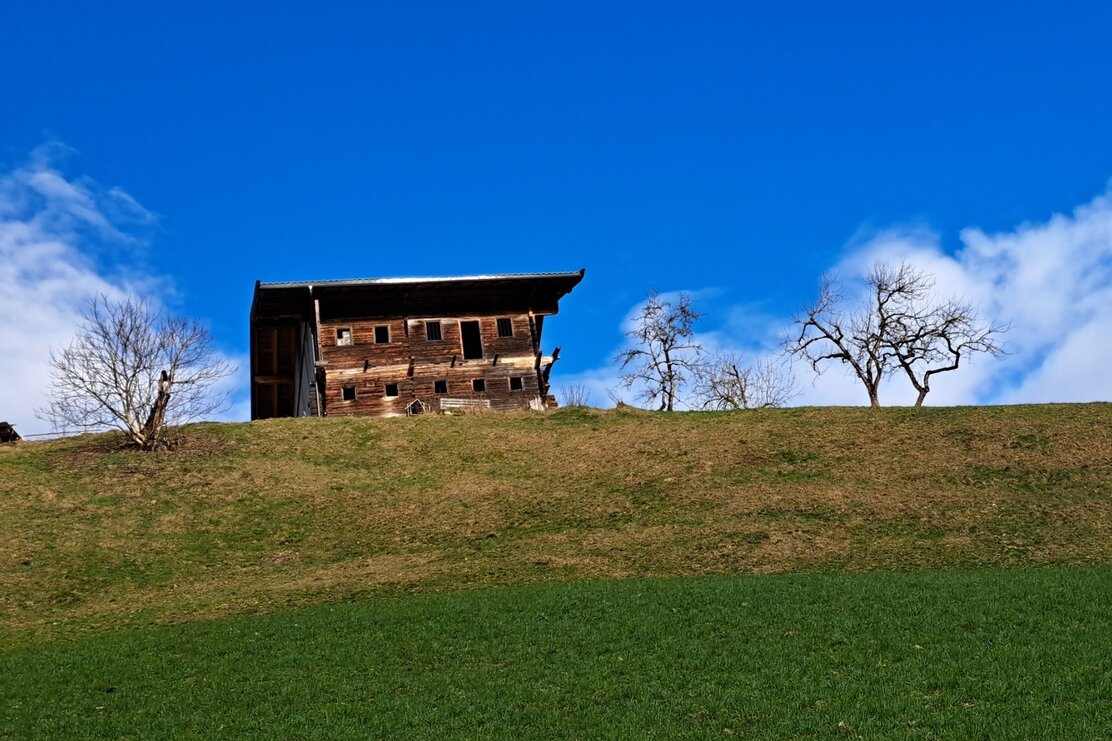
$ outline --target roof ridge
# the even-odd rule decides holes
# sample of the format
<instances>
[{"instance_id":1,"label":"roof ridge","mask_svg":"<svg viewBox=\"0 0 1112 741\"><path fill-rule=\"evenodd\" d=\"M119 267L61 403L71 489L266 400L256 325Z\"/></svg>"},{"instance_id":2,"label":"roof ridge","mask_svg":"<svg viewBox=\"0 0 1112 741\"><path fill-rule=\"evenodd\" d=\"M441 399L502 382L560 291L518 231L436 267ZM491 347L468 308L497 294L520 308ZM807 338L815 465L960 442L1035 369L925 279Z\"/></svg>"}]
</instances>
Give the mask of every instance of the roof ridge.
<instances>
[{"instance_id":1,"label":"roof ridge","mask_svg":"<svg viewBox=\"0 0 1112 741\"><path fill-rule=\"evenodd\" d=\"M300 281L258 282L259 288L296 287L322 285L381 285L430 282L455 282L527 278L562 277L566 278L581 277L585 274L585 268L578 271L564 272L504 273L446 276L417 276L339 279L327 279L315 281Z\"/></svg>"}]
</instances>

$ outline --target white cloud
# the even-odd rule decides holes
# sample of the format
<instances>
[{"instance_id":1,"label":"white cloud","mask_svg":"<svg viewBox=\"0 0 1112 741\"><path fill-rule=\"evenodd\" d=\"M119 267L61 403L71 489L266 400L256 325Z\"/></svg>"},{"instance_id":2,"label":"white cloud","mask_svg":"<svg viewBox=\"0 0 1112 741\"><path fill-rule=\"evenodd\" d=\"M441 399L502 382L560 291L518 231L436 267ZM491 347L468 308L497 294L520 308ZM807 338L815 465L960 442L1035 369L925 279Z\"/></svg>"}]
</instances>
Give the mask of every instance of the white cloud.
<instances>
[{"instance_id":1,"label":"white cloud","mask_svg":"<svg viewBox=\"0 0 1112 741\"><path fill-rule=\"evenodd\" d=\"M1112 194L1106 193L1068 214L1056 214L1045 222L1023 224L1010 231L992 235L971 227L960 232L962 246L951 255L942 249L938 235L921 230L909 231L887 230L859 243L833 268L845 276L857 276L876 259L895 261L904 259L935 274L939 295L960 297L973 302L988 321L1011 324L1004 338L1009 355L999 361L980 356L958 371L936 377L927 403L937 405L1112 400L1112 374L1102 371L1112 354ZM809 403L834 396L845 398L846 388L856 385L836 373L828 373L803 400ZM896 377L885 391L881 402L908 403L912 397L906 383ZM860 390L853 403L863 403Z\"/></svg>"},{"instance_id":2,"label":"white cloud","mask_svg":"<svg viewBox=\"0 0 1112 741\"><path fill-rule=\"evenodd\" d=\"M33 410L43 405L48 382L46 363L51 349L68 344L88 300L100 293L116 299L134 293L157 299L171 291L167 280L135 269L129 263L140 255L145 240L133 228L155 223L155 217L120 188L104 189L91 180L67 178L56 164L68 151L60 144L48 144L33 151L26 162L0 175L0 414L0 420L10 421L24 434L49 431L49 425L37 419ZM105 265L104 255L111 253L122 268L116 271Z\"/></svg>"},{"instance_id":3,"label":"white cloud","mask_svg":"<svg viewBox=\"0 0 1112 741\"><path fill-rule=\"evenodd\" d=\"M928 405L1023 403L1112 400L1112 286L1112 190L1066 214L1057 214L1044 222L1023 224L1010 231L992 235L971 227L960 232L961 248L947 253L938 234L924 228L890 229L857 236L831 270L850 283L877 260L907 261L934 274L938 295L959 297L974 303L986 320L1011 325L1004 338L1008 354L1003 360L976 356L957 371L934 377ZM736 307L724 317L707 317L720 322L720 329L699 335L709 349L743 351L751 357L760 352L753 340L773 336L775 323L748 307ZM868 403L859 382L835 366L814 380L808 366L796 364L796 374L802 394L794 403L812 405L858 405ZM559 378L559 384L587 383L592 389L592 402L603 405L607 389L617 385L617 370L611 365ZM888 405L913 403L914 393L904 378L894 376L882 387L881 402ZM758 323L759 331L739 332L740 325ZM777 327L781 333L790 329L784 316Z\"/></svg>"}]
</instances>

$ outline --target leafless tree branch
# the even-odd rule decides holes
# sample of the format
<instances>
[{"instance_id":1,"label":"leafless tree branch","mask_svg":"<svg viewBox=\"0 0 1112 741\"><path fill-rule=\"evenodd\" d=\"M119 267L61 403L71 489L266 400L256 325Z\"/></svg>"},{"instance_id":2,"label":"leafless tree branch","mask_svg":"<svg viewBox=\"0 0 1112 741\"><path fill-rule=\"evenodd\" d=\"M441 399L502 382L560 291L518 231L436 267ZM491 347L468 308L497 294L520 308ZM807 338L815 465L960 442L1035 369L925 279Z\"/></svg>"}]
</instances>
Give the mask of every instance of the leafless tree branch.
<instances>
[{"instance_id":1,"label":"leafless tree branch","mask_svg":"<svg viewBox=\"0 0 1112 741\"><path fill-rule=\"evenodd\" d=\"M827 364L836 360L848 367L866 389L872 407L879 407L879 388L887 373L902 370L918 393L915 406L921 406L930 390L930 381L935 374L957 370L964 358L973 353L985 353L998 357L1004 352L998 336L1008 329L1005 325L983 324L974 306L952 299L941 303L932 295L935 283L932 275L905 262L895 265L877 261L866 275L867 298L858 306L848 307L835 277L825 276L820 283L819 298L794 319L799 331L785 340L784 347L787 354L805 359L817 374L821 374Z\"/></svg>"},{"instance_id":2,"label":"leafless tree branch","mask_svg":"<svg viewBox=\"0 0 1112 741\"><path fill-rule=\"evenodd\" d=\"M165 427L198 419L225 408L228 396L214 393L213 384L235 371L215 350L210 333L195 321L154 310L147 302L130 298L116 303L100 295L92 301L73 341L65 348L52 351L48 366L53 380L47 406L36 413L58 429L98 430L113 427L123 430L137 447L148 451L165 445Z\"/></svg>"},{"instance_id":3,"label":"leafless tree branch","mask_svg":"<svg viewBox=\"0 0 1112 741\"><path fill-rule=\"evenodd\" d=\"M622 372L620 378L625 389L639 386L639 397L651 404L657 404L660 411L674 411L681 389L688 385L698 368L703 348L694 340L694 323L701 317L688 294L680 294L674 303L661 298L656 289L652 289L634 321L634 327L626 334L633 342L632 346L619 353L616 359Z\"/></svg>"},{"instance_id":4,"label":"leafless tree branch","mask_svg":"<svg viewBox=\"0 0 1112 741\"><path fill-rule=\"evenodd\" d=\"M781 407L798 394L793 376L786 366L763 357L747 364L742 356L732 353L722 353L700 367L695 388L695 397L701 408L711 410L728 410Z\"/></svg>"}]
</instances>

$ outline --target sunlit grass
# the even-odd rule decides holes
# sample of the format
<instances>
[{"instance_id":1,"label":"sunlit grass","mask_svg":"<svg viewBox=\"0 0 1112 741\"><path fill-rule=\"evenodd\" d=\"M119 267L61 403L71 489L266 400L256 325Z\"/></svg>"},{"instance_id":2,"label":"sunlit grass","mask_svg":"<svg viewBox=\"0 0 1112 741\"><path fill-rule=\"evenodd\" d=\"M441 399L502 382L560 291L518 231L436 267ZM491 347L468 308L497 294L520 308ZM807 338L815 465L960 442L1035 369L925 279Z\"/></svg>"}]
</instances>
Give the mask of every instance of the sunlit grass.
<instances>
[{"instance_id":1,"label":"sunlit grass","mask_svg":"<svg viewBox=\"0 0 1112 741\"><path fill-rule=\"evenodd\" d=\"M0 738L177 738L181 737L352 738L479 737L510 738L684 737L1038 738L1108 738L1112 725L1112 569L1101 567L927 574L781 575L552 584L344 603L287 613L136 630L0 654Z\"/></svg>"},{"instance_id":2,"label":"sunlit grass","mask_svg":"<svg viewBox=\"0 0 1112 741\"><path fill-rule=\"evenodd\" d=\"M552 413L378 420L342 419L274 420L246 425L203 425L186 428L178 451L143 455L123 449L112 435L0 448L0 638L12 645L157 623L273 611L360 596L482 588L528 582L756 572L914 570L1112 564L1112 405L1095 404L953 409L792 409L739 413L660 414L569 409Z\"/></svg>"}]
</instances>

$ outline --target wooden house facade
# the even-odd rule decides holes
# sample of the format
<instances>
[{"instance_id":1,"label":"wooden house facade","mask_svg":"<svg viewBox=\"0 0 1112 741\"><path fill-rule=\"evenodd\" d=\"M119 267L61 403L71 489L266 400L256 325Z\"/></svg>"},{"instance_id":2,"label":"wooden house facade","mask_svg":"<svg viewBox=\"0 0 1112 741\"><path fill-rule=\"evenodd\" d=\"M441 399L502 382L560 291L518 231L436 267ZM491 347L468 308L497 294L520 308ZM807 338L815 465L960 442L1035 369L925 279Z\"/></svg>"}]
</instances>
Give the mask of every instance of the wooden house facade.
<instances>
[{"instance_id":1,"label":"wooden house facade","mask_svg":"<svg viewBox=\"0 0 1112 741\"><path fill-rule=\"evenodd\" d=\"M541 338L545 318L557 313L559 300L582 280L585 270L571 273L512 274L431 278L396 278L287 283L256 283L250 318L252 419L291 416L397 416L479 408L496 410L543 409L551 405L549 377L560 348L549 355L542 353Z\"/></svg>"}]
</instances>

